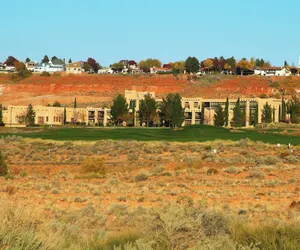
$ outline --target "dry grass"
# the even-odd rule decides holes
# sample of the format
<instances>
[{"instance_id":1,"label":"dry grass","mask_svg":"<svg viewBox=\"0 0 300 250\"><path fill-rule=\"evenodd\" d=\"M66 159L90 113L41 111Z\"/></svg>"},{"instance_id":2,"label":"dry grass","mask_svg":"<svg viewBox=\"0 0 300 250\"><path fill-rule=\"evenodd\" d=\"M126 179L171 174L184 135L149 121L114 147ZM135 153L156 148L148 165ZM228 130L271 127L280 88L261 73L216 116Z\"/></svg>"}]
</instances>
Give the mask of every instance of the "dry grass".
<instances>
[{"instance_id":1,"label":"dry grass","mask_svg":"<svg viewBox=\"0 0 300 250\"><path fill-rule=\"evenodd\" d=\"M186 249L191 246L197 249L239 249L237 243L246 247L241 249L250 249L252 235L259 235L258 231L253 230L250 234L235 233L238 227L229 222L241 221L246 228L248 222L258 225L264 222L266 217L271 218L268 225L282 225L278 232L290 232L297 236L297 230L289 231L287 222L299 217L299 210L289 207L293 201L297 202L299 195L300 172L299 168L300 156L296 146L293 153L286 149L246 140L235 142L225 142L221 141L202 143L132 142L107 141L74 143L23 139L17 137L0 139L0 146L6 156L11 179L0 178L0 221L13 220L6 226L10 228L18 220L21 224L16 229L8 231L2 226L0 237L0 246L28 246L28 249L51 249L57 243L57 249L115 249L150 249ZM159 230L161 237L157 237L155 229ZM180 217L181 225L174 223ZM201 217L201 223L192 220ZM217 149L217 154L212 153L212 149ZM10 212L17 217L9 217ZM272 233L266 228L268 235ZM179 231L174 230L178 225ZM138 158L132 156L137 153ZM27 208L22 211L21 207Z\"/></svg>"}]
</instances>

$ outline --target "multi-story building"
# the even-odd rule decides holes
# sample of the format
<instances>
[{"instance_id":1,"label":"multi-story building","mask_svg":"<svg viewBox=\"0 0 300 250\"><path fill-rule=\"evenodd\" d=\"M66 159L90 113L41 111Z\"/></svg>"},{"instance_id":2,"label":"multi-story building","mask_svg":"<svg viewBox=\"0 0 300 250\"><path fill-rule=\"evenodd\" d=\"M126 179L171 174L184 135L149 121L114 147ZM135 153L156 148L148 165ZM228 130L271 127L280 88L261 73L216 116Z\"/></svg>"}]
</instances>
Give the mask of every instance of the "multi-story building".
<instances>
[{"instance_id":1,"label":"multi-story building","mask_svg":"<svg viewBox=\"0 0 300 250\"><path fill-rule=\"evenodd\" d=\"M100 125L105 126L110 122L110 110L106 108L75 108L54 107L42 106L32 106L35 113L35 123L41 125L63 125L65 120L67 124L68 123L92 124L96 124ZM6 126L13 126L11 127L20 126L24 126L25 122L24 118L25 118L27 111L28 106L8 106L7 109L3 110L3 121Z\"/></svg>"},{"instance_id":2,"label":"multi-story building","mask_svg":"<svg viewBox=\"0 0 300 250\"><path fill-rule=\"evenodd\" d=\"M111 118L110 109L106 108L95 108L91 107L83 108L69 108L59 107L37 106L33 106L36 116L36 123L42 125L62 125L65 121L68 123L83 123L89 125L96 125L94 124L105 126L111 124ZM184 109L184 118L183 126L192 125L201 123L201 119L204 119L203 123L213 125L215 111L220 104L224 109L226 104L226 99L208 99L199 97L191 98L182 97L182 106ZM253 125L254 123L256 109L258 112L258 123L261 123L261 121L263 106L267 103L272 107L274 114L274 122L279 122L280 111L282 100L278 99L268 98L264 99L260 98L240 98L240 106L246 115L246 126ZM155 97L155 92L138 92L134 90L125 90L125 98L129 106L129 112L134 116L134 126L139 126L140 122L138 116L140 101L148 94L155 98L157 102L161 102L163 100ZM3 112L3 119L6 126L17 126L24 125L24 117L27 111L27 106L8 106ZM232 120L233 116L233 110L236 104L237 99L229 99L229 120Z\"/></svg>"},{"instance_id":3,"label":"multi-story building","mask_svg":"<svg viewBox=\"0 0 300 250\"><path fill-rule=\"evenodd\" d=\"M82 74L80 73L84 72L84 67L83 69L84 63L82 62L73 62L75 63L70 63L66 65L66 73L69 74Z\"/></svg>"}]
</instances>

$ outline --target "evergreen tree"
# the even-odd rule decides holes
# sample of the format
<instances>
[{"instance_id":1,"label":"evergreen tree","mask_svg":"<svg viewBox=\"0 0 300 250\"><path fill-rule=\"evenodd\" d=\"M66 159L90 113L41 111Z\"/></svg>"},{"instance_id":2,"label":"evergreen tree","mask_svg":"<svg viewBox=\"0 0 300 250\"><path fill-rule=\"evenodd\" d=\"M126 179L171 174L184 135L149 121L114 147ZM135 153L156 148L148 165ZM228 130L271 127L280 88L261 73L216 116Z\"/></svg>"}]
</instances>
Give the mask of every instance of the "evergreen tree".
<instances>
[{"instance_id":1,"label":"evergreen tree","mask_svg":"<svg viewBox=\"0 0 300 250\"><path fill-rule=\"evenodd\" d=\"M281 119L280 120L284 122L286 121L286 114L287 110L286 105L284 98L282 98L281 113Z\"/></svg>"},{"instance_id":2,"label":"evergreen tree","mask_svg":"<svg viewBox=\"0 0 300 250\"><path fill-rule=\"evenodd\" d=\"M31 61L30 58L27 57L25 61L27 63Z\"/></svg>"},{"instance_id":3,"label":"evergreen tree","mask_svg":"<svg viewBox=\"0 0 300 250\"><path fill-rule=\"evenodd\" d=\"M218 127L220 127L224 126L224 125L226 121L226 114L222 107L220 106L222 105L218 105L218 106L215 112L214 117L214 125Z\"/></svg>"},{"instance_id":4,"label":"evergreen tree","mask_svg":"<svg viewBox=\"0 0 300 250\"><path fill-rule=\"evenodd\" d=\"M63 124L66 125L67 119L66 105L65 107L64 105L63 121Z\"/></svg>"},{"instance_id":5,"label":"evergreen tree","mask_svg":"<svg viewBox=\"0 0 300 250\"><path fill-rule=\"evenodd\" d=\"M119 94L116 99L113 100L113 104L111 107L111 115L113 120L116 125L120 125L121 122L125 120L125 117L128 113L128 105L125 98L122 94Z\"/></svg>"},{"instance_id":6,"label":"evergreen tree","mask_svg":"<svg viewBox=\"0 0 300 250\"><path fill-rule=\"evenodd\" d=\"M233 110L233 118L231 122L231 126L236 127L242 127L244 125L245 121L245 116L244 112L241 111L240 100L240 98L238 98L238 99L235 106Z\"/></svg>"},{"instance_id":7,"label":"evergreen tree","mask_svg":"<svg viewBox=\"0 0 300 250\"><path fill-rule=\"evenodd\" d=\"M202 103L201 108L201 117L200 124L204 124L205 113L204 104L205 103Z\"/></svg>"},{"instance_id":8,"label":"evergreen tree","mask_svg":"<svg viewBox=\"0 0 300 250\"><path fill-rule=\"evenodd\" d=\"M229 101L228 96L226 101L225 108L225 126L228 126L229 124Z\"/></svg>"},{"instance_id":9,"label":"evergreen tree","mask_svg":"<svg viewBox=\"0 0 300 250\"><path fill-rule=\"evenodd\" d=\"M47 55L46 54L42 60L42 63L48 63L49 61L49 59Z\"/></svg>"},{"instance_id":10,"label":"evergreen tree","mask_svg":"<svg viewBox=\"0 0 300 250\"><path fill-rule=\"evenodd\" d=\"M275 108L273 106L272 113L272 121L274 124L275 120Z\"/></svg>"},{"instance_id":11,"label":"evergreen tree","mask_svg":"<svg viewBox=\"0 0 300 250\"><path fill-rule=\"evenodd\" d=\"M77 107L77 101L75 96L74 103L74 109L78 108Z\"/></svg>"},{"instance_id":12,"label":"evergreen tree","mask_svg":"<svg viewBox=\"0 0 300 250\"><path fill-rule=\"evenodd\" d=\"M160 116L161 114L161 119L164 121L166 126L171 126L171 121L172 105L174 97L174 94L171 93L167 95L165 99L164 97L161 106L161 111Z\"/></svg>"},{"instance_id":13,"label":"evergreen tree","mask_svg":"<svg viewBox=\"0 0 300 250\"><path fill-rule=\"evenodd\" d=\"M29 126L33 126L35 123L35 115L36 115L33 109L33 107L31 103L28 106L26 115L25 120L26 125Z\"/></svg>"},{"instance_id":14,"label":"evergreen tree","mask_svg":"<svg viewBox=\"0 0 300 250\"><path fill-rule=\"evenodd\" d=\"M171 121L172 126L176 127L180 127L181 126L183 121L184 121L184 109L182 108L181 101L181 96L177 93L174 95L174 99L172 104Z\"/></svg>"},{"instance_id":15,"label":"evergreen tree","mask_svg":"<svg viewBox=\"0 0 300 250\"><path fill-rule=\"evenodd\" d=\"M263 107L262 112L262 116L261 118L263 123L271 123L272 121L272 113L273 113L271 105L268 104L268 101Z\"/></svg>"},{"instance_id":16,"label":"evergreen tree","mask_svg":"<svg viewBox=\"0 0 300 250\"><path fill-rule=\"evenodd\" d=\"M254 121L254 125L255 127L258 123L258 103L255 108Z\"/></svg>"},{"instance_id":17,"label":"evergreen tree","mask_svg":"<svg viewBox=\"0 0 300 250\"><path fill-rule=\"evenodd\" d=\"M2 104L0 104L0 126L4 126L3 119L3 111Z\"/></svg>"},{"instance_id":18,"label":"evergreen tree","mask_svg":"<svg viewBox=\"0 0 300 250\"><path fill-rule=\"evenodd\" d=\"M146 94L143 100L141 100L139 112L140 119L142 122L146 122L147 126L148 128L149 126L151 121L152 123L156 113L156 111L157 107L155 99L149 94Z\"/></svg>"},{"instance_id":19,"label":"evergreen tree","mask_svg":"<svg viewBox=\"0 0 300 250\"><path fill-rule=\"evenodd\" d=\"M72 63L72 59L70 58L68 62L68 63Z\"/></svg>"},{"instance_id":20,"label":"evergreen tree","mask_svg":"<svg viewBox=\"0 0 300 250\"><path fill-rule=\"evenodd\" d=\"M300 122L300 100L295 96L293 96L291 102L291 112L290 110L291 116L291 122L297 124L299 124Z\"/></svg>"}]
</instances>

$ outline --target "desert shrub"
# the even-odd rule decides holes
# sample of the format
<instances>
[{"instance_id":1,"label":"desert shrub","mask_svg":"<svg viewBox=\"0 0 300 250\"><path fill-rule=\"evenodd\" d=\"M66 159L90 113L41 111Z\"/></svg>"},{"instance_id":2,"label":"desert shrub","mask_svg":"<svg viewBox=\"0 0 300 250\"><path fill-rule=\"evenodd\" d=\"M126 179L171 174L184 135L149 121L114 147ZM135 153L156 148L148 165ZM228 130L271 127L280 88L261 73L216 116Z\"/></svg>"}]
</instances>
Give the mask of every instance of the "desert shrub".
<instances>
[{"instance_id":1,"label":"desert shrub","mask_svg":"<svg viewBox=\"0 0 300 250\"><path fill-rule=\"evenodd\" d=\"M104 164L104 162L102 158L100 157L87 157L82 164L82 168L81 169L82 173L86 174L91 173L99 174L105 176L107 172L107 168Z\"/></svg>"},{"instance_id":2,"label":"desert shrub","mask_svg":"<svg viewBox=\"0 0 300 250\"><path fill-rule=\"evenodd\" d=\"M156 165L156 167L155 165L153 169L152 167L151 173L154 175L161 175L164 171L165 170L164 166L160 165Z\"/></svg>"},{"instance_id":3,"label":"desert shrub","mask_svg":"<svg viewBox=\"0 0 300 250\"><path fill-rule=\"evenodd\" d=\"M246 139L241 139L237 142L236 146L239 147L244 148L249 146L251 142L252 141L248 138L244 138Z\"/></svg>"},{"instance_id":4,"label":"desert shrub","mask_svg":"<svg viewBox=\"0 0 300 250\"><path fill-rule=\"evenodd\" d=\"M206 173L208 174L206 175L213 175L218 173L218 170L214 168L209 168Z\"/></svg>"},{"instance_id":5,"label":"desert shrub","mask_svg":"<svg viewBox=\"0 0 300 250\"><path fill-rule=\"evenodd\" d=\"M261 171L257 170L254 170L250 172L248 176L248 178L257 179L263 179L265 177L265 173Z\"/></svg>"},{"instance_id":6,"label":"desert shrub","mask_svg":"<svg viewBox=\"0 0 300 250\"><path fill-rule=\"evenodd\" d=\"M1 209L0 218L1 222L0 227L0 243L1 249L30 249L34 250L43 249L65 249L63 237L67 236L59 229L55 231L51 229L50 225L41 222L40 218L40 214L35 210L29 204L25 204L18 202L10 200L6 200L2 199L0 205L0 211Z\"/></svg>"},{"instance_id":7,"label":"desert shrub","mask_svg":"<svg viewBox=\"0 0 300 250\"><path fill-rule=\"evenodd\" d=\"M238 168L234 166L232 166L230 167L226 168L225 167L224 172L231 174L237 174L241 172L242 171Z\"/></svg>"},{"instance_id":8,"label":"desert shrub","mask_svg":"<svg viewBox=\"0 0 300 250\"><path fill-rule=\"evenodd\" d=\"M135 176L135 180L136 182L145 181L149 178L149 173L145 171L143 171L141 172Z\"/></svg>"},{"instance_id":9,"label":"desert shrub","mask_svg":"<svg viewBox=\"0 0 300 250\"><path fill-rule=\"evenodd\" d=\"M234 241L240 244L245 246L249 246L250 244L257 243L258 249L271 250L280 250L285 249L294 250L298 250L300 245L300 229L299 225L295 225L291 224L292 225L269 225L261 227L247 227L239 225L233 228L232 236Z\"/></svg>"},{"instance_id":10,"label":"desert shrub","mask_svg":"<svg viewBox=\"0 0 300 250\"><path fill-rule=\"evenodd\" d=\"M201 221L202 212L198 210L191 208L182 208L181 206L172 204L172 205L158 209L154 209L144 225L143 235L143 239L145 243L152 243L152 249L177 249L179 250L188 249L189 246L197 241L201 240L203 235Z\"/></svg>"},{"instance_id":11,"label":"desert shrub","mask_svg":"<svg viewBox=\"0 0 300 250\"><path fill-rule=\"evenodd\" d=\"M202 217L202 224L204 232L206 236L210 236L225 235L229 233L230 232L229 229L228 224L226 220L223 215L214 211L213 211L209 213L204 213Z\"/></svg>"},{"instance_id":12,"label":"desert shrub","mask_svg":"<svg viewBox=\"0 0 300 250\"><path fill-rule=\"evenodd\" d=\"M15 73L10 76L10 80L15 82L20 81L31 76L32 74L32 72L27 70L23 70L25 69L18 71L20 72Z\"/></svg>"},{"instance_id":13,"label":"desert shrub","mask_svg":"<svg viewBox=\"0 0 300 250\"><path fill-rule=\"evenodd\" d=\"M93 249L113 250L138 250L135 246L135 242L139 237L140 236L136 233L134 232L130 232L128 233L124 233L118 236L114 236L110 237L102 243L101 242L98 246L94 246Z\"/></svg>"},{"instance_id":14,"label":"desert shrub","mask_svg":"<svg viewBox=\"0 0 300 250\"><path fill-rule=\"evenodd\" d=\"M8 173L8 167L6 162L6 158L0 150L0 176L6 176Z\"/></svg>"},{"instance_id":15,"label":"desert shrub","mask_svg":"<svg viewBox=\"0 0 300 250\"><path fill-rule=\"evenodd\" d=\"M274 165L278 162L280 162L280 158L279 158L276 156L271 155L269 156L262 156L257 159L257 163L258 162L265 165Z\"/></svg>"},{"instance_id":16,"label":"desert shrub","mask_svg":"<svg viewBox=\"0 0 300 250\"><path fill-rule=\"evenodd\" d=\"M40 76L50 77L52 75L48 72L45 71L41 73Z\"/></svg>"}]
</instances>

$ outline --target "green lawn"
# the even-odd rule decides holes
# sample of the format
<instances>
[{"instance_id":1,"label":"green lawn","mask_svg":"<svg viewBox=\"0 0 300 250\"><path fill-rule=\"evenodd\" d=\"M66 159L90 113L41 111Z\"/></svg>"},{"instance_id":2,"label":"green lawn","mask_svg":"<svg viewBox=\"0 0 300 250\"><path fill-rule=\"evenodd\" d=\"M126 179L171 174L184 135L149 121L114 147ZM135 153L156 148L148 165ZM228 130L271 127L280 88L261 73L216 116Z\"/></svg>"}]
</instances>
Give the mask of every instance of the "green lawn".
<instances>
[{"instance_id":1,"label":"green lawn","mask_svg":"<svg viewBox=\"0 0 300 250\"><path fill-rule=\"evenodd\" d=\"M243 138L248 138L254 141L260 141L273 144L286 144L290 143L294 145L300 145L300 136L290 136L272 133L276 130L267 130L266 133L258 133L257 130L250 130L244 129L237 132L231 132L227 129L203 125L184 127L182 130L172 130L168 128L58 128L46 129L40 132L32 133L17 133L16 135L28 138L35 138L59 140L78 140L93 141L109 139L116 140L130 140L149 141L153 140L160 141L176 141L183 142L200 141L208 141L220 139L223 140L239 140ZM2 136L12 135L6 133Z\"/></svg>"}]
</instances>

